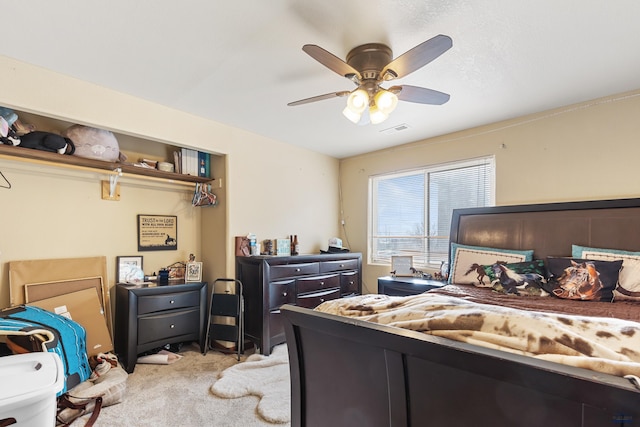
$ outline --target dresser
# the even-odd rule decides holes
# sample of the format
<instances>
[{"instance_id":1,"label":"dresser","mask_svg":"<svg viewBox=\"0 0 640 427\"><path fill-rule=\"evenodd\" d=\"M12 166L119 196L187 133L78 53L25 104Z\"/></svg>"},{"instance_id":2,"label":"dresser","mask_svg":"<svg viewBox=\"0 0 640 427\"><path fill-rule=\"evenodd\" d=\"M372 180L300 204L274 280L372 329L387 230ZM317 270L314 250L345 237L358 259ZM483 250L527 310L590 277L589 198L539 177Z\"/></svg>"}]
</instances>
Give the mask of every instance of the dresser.
<instances>
[{"instance_id":1,"label":"dresser","mask_svg":"<svg viewBox=\"0 0 640 427\"><path fill-rule=\"evenodd\" d=\"M285 334L280 312L280 307L284 304L293 304L307 308L313 308L325 301L360 294L362 287L361 280L362 258L360 253L303 255L295 256L262 256L236 257L236 278L242 282L245 308L244 316L245 336L259 347L262 354L269 355L274 346L285 342Z\"/></svg>"},{"instance_id":2,"label":"dresser","mask_svg":"<svg viewBox=\"0 0 640 427\"><path fill-rule=\"evenodd\" d=\"M204 353L204 328L206 316L207 284L203 282L173 284L167 285L132 285L116 284L115 331L114 347L121 363L127 372L133 372L138 354L169 344L191 341L197 341Z\"/></svg>"}]
</instances>

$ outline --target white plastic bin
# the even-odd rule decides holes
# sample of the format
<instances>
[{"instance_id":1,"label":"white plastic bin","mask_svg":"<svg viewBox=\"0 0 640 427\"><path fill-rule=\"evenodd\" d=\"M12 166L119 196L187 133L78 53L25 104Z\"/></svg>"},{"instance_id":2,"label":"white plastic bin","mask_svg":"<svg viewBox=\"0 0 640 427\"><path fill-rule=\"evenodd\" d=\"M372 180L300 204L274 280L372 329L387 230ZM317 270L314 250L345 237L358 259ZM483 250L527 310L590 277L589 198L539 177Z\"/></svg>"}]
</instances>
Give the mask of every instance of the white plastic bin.
<instances>
[{"instance_id":1,"label":"white plastic bin","mask_svg":"<svg viewBox=\"0 0 640 427\"><path fill-rule=\"evenodd\" d=\"M0 425L4 421L8 421L8 426L55 426L56 408L56 394L62 390L64 383L64 373L62 363L58 355L50 352L38 352L0 357L0 409Z\"/></svg>"}]
</instances>

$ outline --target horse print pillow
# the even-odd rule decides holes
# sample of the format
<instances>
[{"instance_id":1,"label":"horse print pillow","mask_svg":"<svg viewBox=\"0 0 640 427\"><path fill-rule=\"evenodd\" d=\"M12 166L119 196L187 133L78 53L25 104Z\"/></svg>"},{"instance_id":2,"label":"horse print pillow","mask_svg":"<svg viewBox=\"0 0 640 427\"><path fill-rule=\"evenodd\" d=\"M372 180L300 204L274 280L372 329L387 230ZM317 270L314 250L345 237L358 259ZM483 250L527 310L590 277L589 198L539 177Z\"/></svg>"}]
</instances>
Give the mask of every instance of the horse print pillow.
<instances>
[{"instance_id":1,"label":"horse print pillow","mask_svg":"<svg viewBox=\"0 0 640 427\"><path fill-rule=\"evenodd\" d=\"M529 262L511 263L496 263L490 266L484 266L484 269L491 282L494 291L501 293L522 296L550 296L543 288L546 283L546 269L543 260L534 260Z\"/></svg>"},{"instance_id":2,"label":"horse print pillow","mask_svg":"<svg viewBox=\"0 0 640 427\"><path fill-rule=\"evenodd\" d=\"M449 283L462 284L472 284L478 287L492 287L483 267L485 265L491 265L498 262L509 263L528 261L533 260L533 250L514 250L474 246L451 243L451 273L449 277Z\"/></svg>"},{"instance_id":3,"label":"horse print pillow","mask_svg":"<svg viewBox=\"0 0 640 427\"><path fill-rule=\"evenodd\" d=\"M549 278L543 289L560 298L569 299L613 302L613 292L617 285L623 260L607 261L592 260L577 258L564 258L548 257L547 263Z\"/></svg>"}]
</instances>

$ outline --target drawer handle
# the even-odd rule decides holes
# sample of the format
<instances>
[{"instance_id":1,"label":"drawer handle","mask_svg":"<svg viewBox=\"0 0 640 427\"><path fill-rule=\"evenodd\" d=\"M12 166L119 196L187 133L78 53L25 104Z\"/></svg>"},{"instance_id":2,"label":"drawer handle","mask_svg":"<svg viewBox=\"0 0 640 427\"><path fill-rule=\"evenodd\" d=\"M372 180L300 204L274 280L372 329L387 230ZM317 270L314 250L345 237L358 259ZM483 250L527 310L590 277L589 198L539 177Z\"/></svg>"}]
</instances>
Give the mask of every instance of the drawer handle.
<instances>
[{"instance_id":1,"label":"drawer handle","mask_svg":"<svg viewBox=\"0 0 640 427\"><path fill-rule=\"evenodd\" d=\"M325 300L324 298L320 298L320 302L322 303L326 301Z\"/></svg>"},{"instance_id":2,"label":"drawer handle","mask_svg":"<svg viewBox=\"0 0 640 427\"><path fill-rule=\"evenodd\" d=\"M340 267L343 268L344 268L345 265L344 264L340 264Z\"/></svg>"},{"instance_id":3,"label":"drawer handle","mask_svg":"<svg viewBox=\"0 0 640 427\"><path fill-rule=\"evenodd\" d=\"M176 325L172 324L170 326L171 329L175 328L175 326Z\"/></svg>"},{"instance_id":4,"label":"drawer handle","mask_svg":"<svg viewBox=\"0 0 640 427\"><path fill-rule=\"evenodd\" d=\"M295 270L296 272L300 272L302 270L300 268L296 268Z\"/></svg>"},{"instance_id":5,"label":"drawer handle","mask_svg":"<svg viewBox=\"0 0 640 427\"><path fill-rule=\"evenodd\" d=\"M287 296L287 292L283 292L283 297L286 297Z\"/></svg>"},{"instance_id":6,"label":"drawer handle","mask_svg":"<svg viewBox=\"0 0 640 427\"><path fill-rule=\"evenodd\" d=\"M324 285L324 281L321 281L320 284L321 286Z\"/></svg>"},{"instance_id":7,"label":"drawer handle","mask_svg":"<svg viewBox=\"0 0 640 427\"><path fill-rule=\"evenodd\" d=\"M170 304L174 304L175 301L174 300L170 300Z\"/></svg>"}]
</instances>

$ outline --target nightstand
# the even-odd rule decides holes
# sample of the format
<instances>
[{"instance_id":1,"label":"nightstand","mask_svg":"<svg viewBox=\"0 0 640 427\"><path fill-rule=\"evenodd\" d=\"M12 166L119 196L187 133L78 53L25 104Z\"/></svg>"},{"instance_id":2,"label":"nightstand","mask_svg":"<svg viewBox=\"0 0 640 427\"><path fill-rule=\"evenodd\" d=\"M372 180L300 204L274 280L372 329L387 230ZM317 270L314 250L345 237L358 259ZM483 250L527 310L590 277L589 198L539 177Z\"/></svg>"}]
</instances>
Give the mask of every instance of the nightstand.
<instances>
[{"instance_id":1,"label":"nightstand","mask_svg":"<svg viewBox=\"0 0 640 427\"><path fill-rule=\"evenodd\" d=\"M204 330L207 296L207 284L203 282L162 285L136 285L116 284L115 350L125 370L130 373L134 370L138 354L168 344L190 341L197 341L200 345L201 351L204 352Z\"/></svg>"},{"instance_id":2,"label":"nightstand","mask_svg":"<svg viewBox=\"0 0 640 427\"><path fill-rule=\"evenodd\" d=\"M446 285L446 282L416 278L414 277L396 277L387 276L378 278L378 293L393 296L404 296L417 294Z\"/></svg>"}]
</instances>

